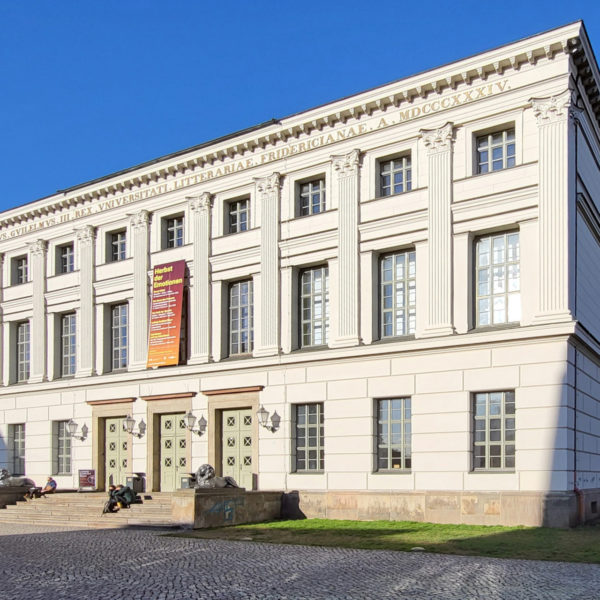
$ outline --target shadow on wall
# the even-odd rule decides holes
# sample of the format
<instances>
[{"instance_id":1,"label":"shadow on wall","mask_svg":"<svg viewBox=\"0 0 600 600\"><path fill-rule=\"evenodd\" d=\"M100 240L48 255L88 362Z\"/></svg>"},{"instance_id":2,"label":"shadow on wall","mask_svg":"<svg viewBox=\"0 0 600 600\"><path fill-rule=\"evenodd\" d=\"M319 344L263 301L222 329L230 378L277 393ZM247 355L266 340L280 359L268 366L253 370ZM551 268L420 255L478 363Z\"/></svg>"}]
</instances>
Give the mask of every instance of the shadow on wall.
<instances>
[{"instance_id":1,"label":"shadow on wall","mask_svg":"<svg viewBox=\"0 0 600 600\"><path fill-rule=\"evenodd\" d=\"M292 492L283 493L281 501L281 518L293 520L302 519L306 519L306 516L300 507L300 496L298 491L290 491Z\"/></svg>"}]
</instances>

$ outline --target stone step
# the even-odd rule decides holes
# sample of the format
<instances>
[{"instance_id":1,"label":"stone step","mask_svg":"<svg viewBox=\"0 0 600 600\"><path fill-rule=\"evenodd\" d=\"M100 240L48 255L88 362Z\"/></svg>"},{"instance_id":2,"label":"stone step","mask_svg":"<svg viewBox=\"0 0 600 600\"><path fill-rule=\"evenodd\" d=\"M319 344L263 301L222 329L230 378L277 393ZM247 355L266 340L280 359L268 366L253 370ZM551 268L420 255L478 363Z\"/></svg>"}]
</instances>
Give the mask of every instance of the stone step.
<instances>
[{"instance_id":1,"label":"stone step","mask_svg":"<svg viewBox=\"0 0 600 600\"><path fill-rule=\"evenodd\" d=\"M134 519L147 521L149 522L170 520L170 515L145 515L125 514L121 512L102 515L101 511L97 511L86 515L55 515L44 513L29 515L18 515L14 514L10 515L0 514L0 521L10 521L16 519L21 521L34 522L47 520L64 521L80 521L95 520L101 517L118 521Z\"/></svg>"},{"instance_id":2,"label":"stone step","mask_svg":"<svg viewBox=\"0 0 600 600\"><path fill-rule=\"evenodd\" d=\"M0 516L0 522L41 523L45 524L50 523L64 524L83 523L102 520L111 523L127 523L131 522L152 524L161 523L170 523L170 517L161 516L135 515L127 515L119 513L115 513L104 515L100 513L74 516L69 517L65 515L56 516L45 514L35 515L26 517L22 515L4 515Z\"/></svg>"},{"instance_id":3,"label":"stone step","mask_svg":"<svg viewBox=\"0 0 600 600\"><path fill-rule=\"evenodd\" d=\"M77 510L82 507L89 506L103 506L109 498L104 498L91 502L47 502L44 500L31 500L9 505L9 506L32 507L43 509L47 506L53 508L60 507L72 510ZM169 508L171 506L171 502L157 502L153 500L146 500L143 502L132 504L132 506L144 506L165 507Z\"/></svg>"},{"instance_id":4,"label":"stone step","mask_svg":"<svg viewBox=\"0 0 600 600\"><path fill-rule=\"evenodd\" d=\"M164 520L149 521L145 519L132 519L134 518L120 520L104 519L74 520L69 521L57 519L45 519L35 520L34 524L39 525L61 527L86 528L97 528L101 529L134 527L153 527L178 528L169 521ZM17 518L11 519L0 519L0 523L22 524L25 520Z\"/></svg>"},{"instance_id":5,"label":"stone step","mask_svg":"<svg viewBox=\"0 0 600 600\"><path fill-rule=\"evenodd\" d=\"M51 515L58 518L63 517L69 518L73 515L76 517L86 518L91 515L101 514L103 507L100 506L96 507L92 507L76 511L54 510L9 510L0 512L0 516L5 514L12 515L16 514L20 515L24 518L33 518L42 515ZM171 514L170 509L166 510L148 510L122 509L119 513L127 511L132 515L149 518L154 517L165 518Z\"/></svg>"},{"instance_id":6,"label":"stone step","mask_svg":"<svg viewBox=\"0 0 600 600\"><path fill-rule=\"evenodd\" d=\"M5 510L0 510L0 523L33 523L37 525L88 528L156 527L173 527L171 521L171 503L172 493L162 492L141 495L148 497L140 504L134 504L128 509L122 509L115 513L102 515L102 509L109 496L104 492L63 492L38 499L20 501L13 505L8 505Z\"/></svg>"}]
</instances>

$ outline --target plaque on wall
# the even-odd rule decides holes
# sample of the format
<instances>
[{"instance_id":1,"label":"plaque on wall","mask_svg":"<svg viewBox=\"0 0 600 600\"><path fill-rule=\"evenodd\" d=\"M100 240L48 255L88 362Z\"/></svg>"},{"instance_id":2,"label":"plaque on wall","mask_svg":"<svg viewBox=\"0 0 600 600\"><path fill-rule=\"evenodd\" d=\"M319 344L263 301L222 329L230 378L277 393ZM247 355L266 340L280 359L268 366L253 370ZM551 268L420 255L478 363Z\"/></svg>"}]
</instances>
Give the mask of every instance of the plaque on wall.
<instances>
[{"instance_id":1,"label":"plaque on wall","mask_svg":"<svg viewBox=\"0 0 600 600\"><path fill-rule=\"evenodd\" d=\"M94 469L85 469L78 471L79 479L79 490L88 489L96 489L96 475Z\"/></svg>"}]
</instances>

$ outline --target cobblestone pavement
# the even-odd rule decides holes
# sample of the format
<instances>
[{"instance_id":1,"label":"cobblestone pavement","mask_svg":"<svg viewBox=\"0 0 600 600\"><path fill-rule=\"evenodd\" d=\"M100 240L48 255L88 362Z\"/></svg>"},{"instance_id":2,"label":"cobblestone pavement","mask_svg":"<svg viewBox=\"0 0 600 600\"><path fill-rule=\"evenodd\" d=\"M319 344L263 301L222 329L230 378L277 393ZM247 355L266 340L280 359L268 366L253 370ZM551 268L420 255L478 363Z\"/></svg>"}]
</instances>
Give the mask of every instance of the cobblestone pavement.
<instances>
[{"instance_id":1,"label":"cobblestone pavement","mask_svg":"<svg viewBox=\"0 0 600 600\"><path fill-rule=\"evenodd\" d=\"M86 600L171 600L204 598L224 600L245 599L267 600L326 599L352 600L357 599L507 599L598 599L600 595L600 566L593 565L477 558L430 554L271 545L267 544L163 537L159 530L73 530L25 525L0 524L0 599L5 600L69 599Z\"/></svg>"}]
</instances>

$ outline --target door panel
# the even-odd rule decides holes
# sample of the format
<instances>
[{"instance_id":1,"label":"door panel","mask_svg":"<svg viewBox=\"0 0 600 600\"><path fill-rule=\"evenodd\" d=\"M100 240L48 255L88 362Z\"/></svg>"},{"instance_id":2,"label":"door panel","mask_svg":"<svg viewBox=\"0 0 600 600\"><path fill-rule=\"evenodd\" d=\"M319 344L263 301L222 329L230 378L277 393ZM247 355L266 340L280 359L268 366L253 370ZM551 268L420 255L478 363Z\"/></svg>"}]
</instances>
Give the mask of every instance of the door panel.
<instances>
[{"instance_id":1,"label":"door panel","mask_svg":"<svg viewBox=\"0 0 600 600\"><path fill-rule=\"evenodd\" d=\"M252 453L253 448L252 429L252 421L253 417L251 409L243 409L239 410L224 410L222 414L223 431L222 446L222 472L224 476L230 476L234 478L239 486L251 490L253 482Z\"/></svg>"},{"instance_id":2,"label":"door panel","mask_svg":"<svg viewBox=\"0 0 600 600\"><path fill-rule=\"evenodd\" d=\"M129 473L128 464L129 436L123 429L122 423L123 417L105 418L105 466L106 488L110 485L125 484L128 471Z\"/></svg>"},{"instance_id":3,"label":"door panel","mask_svg":"<svg viewBox=\"0 0 600 600\"><path fill-rule=\"evenodd\" d=\"M186 430L184 420L184 413L179 413L175 414L160 415L160 471L161 491L174 491L180 487L181 477L186 475L189 471L186 458L187 450Z\"/></svg>"}]
</instances>

